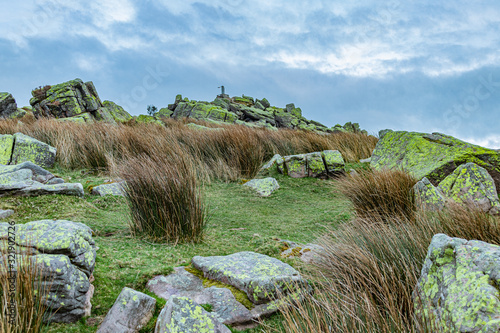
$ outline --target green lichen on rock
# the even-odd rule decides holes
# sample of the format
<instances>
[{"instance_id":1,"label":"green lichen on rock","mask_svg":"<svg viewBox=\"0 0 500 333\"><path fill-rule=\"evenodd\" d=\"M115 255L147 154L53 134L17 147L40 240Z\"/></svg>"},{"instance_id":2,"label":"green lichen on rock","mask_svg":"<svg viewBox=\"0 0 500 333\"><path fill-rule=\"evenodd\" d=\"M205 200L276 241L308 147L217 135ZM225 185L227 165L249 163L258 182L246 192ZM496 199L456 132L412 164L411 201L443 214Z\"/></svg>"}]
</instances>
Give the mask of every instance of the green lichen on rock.
<instances>
[{"instance_id":1,"label":"green lichen on rock","mask_svg":"<svg viewBox=\"0 0 500 333\"><path fill-rule=\"evenodd\" d=\"M439 184L438 188L448 197L459 203L464 203L474 205L480 207L483 211L495 214L500 212L500 203L494 182L487 170L473 163L467 163L461 165L442 181Z\"/></svg>"},{"instance_id":2,"label":"green lichen on rock","mask_svg":"<svg viewBox=\"0 0 500 333\"><path fill-rule=\"evenodd\" d=\"M11 157L14 145L14 137L11 135L0 135L0 164L5 165L9 164Z\"/></svg>"},{"instance_id":3,"label":"green lichen on rock","mask_svg":"<svg viewBox=\"0 0 500 333\"><path fill-rule=\"evenodd\" d=\"M55 162L56 152L56 148L52 147L47 144L21 133L14 133L14 148L12 154L11 164L19 164L27 161L32 162L44 168L51 168Z\"/></svg>"},{"instance_id":4,"label":"green lichen on rock","mask_svg":"<svg viewBox=\"0 0 500 333\"><path fill-rule=\"evenodd\" d=\"M468 143L446 135L438 133L429 134L423 133L399 131L385 132L378 142L372 156L371 167L377 170L384 169L402 169L408 172L418 179L425 177L435 186L460 165L471 161L486 169L492 176L498 191L500 183L500 156L499 152Z\"/></svg>"},{"instance_id":5,"label":"green lichen on rock","mask_svg":"<svg viewBox=\"0 0 500 333\"><path fill-rule=\"evenodd\" d=\"M326 174L326 169L321 152L314 152L316 153L312 153L306 154L306 158L308 174L309 177L318 177Z\"/></svg>"},{"instance_id":6,"label":"green lichen on rock","mask_svg":"<svg viewBox=\"0 0 500 333\"><path fill-rule=\"evenodd\" d=\"M105 100L103 103L104 109L105 107L113 119L115 121L121 123L126 122L132 119L132 116L119 105L111 101Z\"/></svg>"},{"instance_id":7,"label":"green lichen on rock","mask_svg":"<svg viewBox=\"0 0 500 333\"><path fill-rule=\"evenodd\" d=\"M479 241L467 241L463 239L449 237L443 234L438 234L433 237L414 295L415 314L438 326L436 330L440 329L445 331L464 332L497 333L500 329L500 292L497 287L500 282L500 247Z\"/></svg>"},{"instance_id":8,"label":"green lichen on rock","mask_svg":"<svg viewBox=\"0 0 500 333\"><path fill-rule=\"evenodd\" d=\"M207 312L204 308L196 303L191 299L187 297L182 297L172 296L162 310L158 318L155 331L157 333L230 333L230 330L226 326L221 323L219 318L215 314Z\"/></svg>"},{"instance_id":9,"label":"green lichen on rock","mask_svg":"<svg viewBox=\"0 0 500 333\"><path fill-rule=\"evenodd\" d=\"M135 118L135 119L137 123L141 124L152 123L160 125L164 125L162 124L164 123L154 117L153 116L145 115L140 115Z\"/></svg>"},{"instance_id":10,"label":"green lichen on rock","mask_svg":"<svg viewBox=\"0 0 500 333\"><path fill-rule=\"evenodd\" d=\"M263 197L267 197L271 195L272 193L278 189L279 189L279 185L276 179L275 178L267 177L269 178L261 179L253 179L245 183L244 186L246 186L251 188L256 191L259 195Z\"/></svg>"},{"instance_id":11,"label":"green lichen on rock","mask_svg":"<svg viewBox=\"0 0 500 333\"><path fill-rule=\"evenodd\" d=\"M416 198L417 204L423 207L424 209L434 211L439 211L443 209L445 205L447 200L441 190L432 185L428 179L424 177L424 178L415 184L413 188Z\"/></svg>"},{"instance_id":12,"label":"green lichen on rock","mask_svg":"<svg viewBox=\"0 0 500 333\"><path fill-rule=\"evenodd\" d=\"M57 121L62 122L70 122L82 124L88 123L92 123L94 122L94 118L88 113L83 113L81 114L73 117L63 118L58 118Z\"/></svg>"},{"instance_id":13,"label":"green lichen on rock","mask_svg":"<svg viewBox=\"0 0 500 333\"><path fill-rule=\"evenodd\" d=\"M337 150L326 150L322 152L322 156L328 173L335 173L344 171L345 163L341 153Z\"/></svg>"}]
</instances>

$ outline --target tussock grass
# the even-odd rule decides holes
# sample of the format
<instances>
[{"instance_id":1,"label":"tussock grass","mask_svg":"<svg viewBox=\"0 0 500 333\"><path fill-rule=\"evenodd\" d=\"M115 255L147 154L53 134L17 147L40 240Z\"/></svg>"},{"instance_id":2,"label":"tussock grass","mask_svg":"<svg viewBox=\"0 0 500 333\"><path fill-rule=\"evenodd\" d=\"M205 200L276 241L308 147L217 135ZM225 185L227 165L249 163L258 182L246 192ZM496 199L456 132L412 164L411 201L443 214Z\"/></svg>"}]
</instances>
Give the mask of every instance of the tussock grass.
<instances>
[{"instance_id":1,"label":"tussock grass","mask_svg":"<svg viewBox=\"0 0 500 333\"><path fill-rule=\"evenodd\" d=\"M203 237L204 226L206 222L207 215L200 187L198 185L195 171L190 160L190 156L184 154L165 157L149 156L144 155L123 160L117 166L118 174L128 183L125 187L126 198L131 212L131 229L132 233L146 236L156 242L200 242Z\"/></svg>"},{"instance_id":2,"label":"tussock grass","mask_svg":"<svg viewBox=\"0 0 500 333\"><path fill-rule=\"evenodd\" d=\"M28 121L23 125L14 120L0 120L0 133L7 134L21 132L56 147L59 153L57 159L61 167L73 169L87 168L96 170L109 171L116 163L129 157L136 157L140 155L152 156L156 155L163 156L188 152L192 156L198 177L203 180L221 179L234 181L240 178L253 178L263 163L277 153L284 155L298 154L331 149L340 150L347 162L356 162L360 159L369 157L377 141L375 137L362 134L342 133L323 135L311 132L288 130L273 131L237 125L221 125L196 121L197 123L210 127L223 127L224 131L201 131L185 126L186 120L178 121L170 119L164 119L165 126L154 124L139 124L132 122L115 126L103 123L79 124L42 119L35 122Z\"/></svg>"},{"instance_id":3,"label":"tussock grass","mask_svg":"<svg viewBox=\"0 0 500 333\"><path fill-rule=\"evenodd\" d=\"M386 220L400 217L407 220L411 221L415 220L415 214L416 208L415 197L412 187L418 182L415 178L403 171L397 170L383 170L379 171L371 170L359 170L358 174L352 176L348 176L339 182L341 192L352 202L355 212L361 218L368 219L372 218Z\"/></svg>"},{"instance_id":4,"label":"tussock grass","mask_svg":"<svg viewBox=\"0 0 500 333\"><path fill-rule=\"evenodd\" d=\"M44 275L40 265L28 255L16 255L14 267L17 273L14 275L9 274L9 269L8 260L11 259L6 252L2 252L0 259L0 332L7 333L36 333L41 332L44 326L44 320L48 319L50 315L46 303L46 297L50 291L50 283L47 283L48 276ZM15 317L9 317L8 314L12 305L15 313ZM13 280L8 278L14 276ZM7 249L7 245L3 248ZM14 290L11 286L15 286ZM13 322L10 320L14 318Z\"/></svg>"}]
</instances>

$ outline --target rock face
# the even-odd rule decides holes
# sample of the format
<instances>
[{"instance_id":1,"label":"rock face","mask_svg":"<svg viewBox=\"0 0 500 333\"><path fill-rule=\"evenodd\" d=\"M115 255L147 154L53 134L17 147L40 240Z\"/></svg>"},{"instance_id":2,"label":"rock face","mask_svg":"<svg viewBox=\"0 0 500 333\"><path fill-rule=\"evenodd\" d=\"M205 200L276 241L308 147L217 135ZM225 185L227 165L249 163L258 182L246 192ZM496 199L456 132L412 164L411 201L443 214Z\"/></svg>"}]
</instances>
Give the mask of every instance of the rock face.
<instances>
[{"instance_id":1,"label":"rock face","mask_svg":"<svg viewBox=\"0 0 500 333\"><path fill-rule=\"evenodd\" d=\"M29 101L33 108L33 113L36 118L75 118L75 122L84 122L96 120L100 120L113 123L126 121L132 118L124 109L112 102L106 101L102 103L92 82L88 82L84 83L81 79L77 79L52 86L41 87L32 91L33 98Z\"/></svg>"},{"instance_id":2,"label":"rock face","mask_svg":"<svg viewBox=\"0 0 500 333\"><path fill-rule=\"evenodd\" d=\"M12 153L10 164L18 164L29 161L34 163L44 168L50 168L54 165L56 154L56 148L52 147L47 144L30 137L21 133L16 133L14 136L14 147Z\"/></svg>"},{"instance_id":3,"label":"rock face","mask_svg":"<svg viewBox=\"0 0 500 333\"><path fill-rule=\"evenodd\" d=\"M197 101L186 98L183 99L181 95L177 95L174 104L170 104L167 108L161 108L158 117L166 117L179 118L183 117L192 118L200 120L208 120L227 123L232 123L244 125L252 127L259 127L271 129L281 128L310 130L324 133L329 132L339 132L335 129L330 129L320 123L307 119L302 116L302 110L293 104L289 104L282 108L271 106L267 99L258 100L248 96L236 97L231 98L226 95L220 95L212 102ZM342 131L346 131L342 127Z\"/></svg>"},{"instance_id":4,"label":"rock face","mask_svg":"<svg viewBox=\"0 0 500 333\"><path fill-rule=\"evenodd\" d=\"M97 333L136 333L149 322L153 315L154 309L155 309L156 299L145 294L126 287L125 287L120 294L112 307L106 316L103 322L97 331Z\"/></svg>"},{"instance_id":5,"label":"rock face","mask_svg":"<svg viewBox=\"0 0 500 333\"><path fill-rule=\"evenodd\" d=\"M444 195L452 199L458 203L464 203L477 206L485 212L492 214L498 214L500 211L500 203L495 185L492 178L485 169L473 163L467 163L461 165L441 182L438 187Z\"/></svg>"},{"instance_id":6,"label":"rock face","mask_svg":"<svg viewBox=\"0 0 500 333\"><path fill-rule=\"evenodd\" d=\"M415 184L413 188L414 192L415 192L417 204L423 206L424 209L434 211L438 211L442 210L445 206L447 200L441 190L432 185L428 179L424 177L424 178Z\"/></svg>"},{"instance_id":7,"label":"rock face","mask_svg":"<svg viewBox=\"0 0 500 333\"><path fill-rule=\"evenodd\" d=\"M0 118L11 118L13 114L17 112L17 104L15 100L11 94L6 92L0 92Z\"/></svg>"},{"instance_id":8,"label":"rock face","mask_svg":"<svg viewBox=\"0 0 500 333\"><path fill-rule=\"evenodd\" d=\"M0 164L2 165L6 165L10 163L14 146L14 136L10 135L0 135Z\"/></svg>"},{"instance_id":9,"label":"rock face","mask_svg":"<svg viewBox=\"0 0 500 333\"><path fill-rule=\"evenodd\" d=\"M203 257L199 256L193 257L192 261L193 267L203 272L205 277L231 285L246 293L249 299L255 304L261 304L266 303L275 299L281 294L287 294L288 289L295 283L307 285L300 275L295 269L279 260L260 254L252 252L241 252L226 256Z\"/></svg>"},{"instance_id":10,"label":"rock face","mask_svg":"<svg viewBox=\"0 0 500 333\"><path fill-rule=\"evenodd\" d=\"M345 163L340 152L332 150L327 150L322 152L316 152L307 154L291 155L275 159L277 166L279 172L294 178L312 177L325 178L330 176L334 176L340 173L343 173Z\"/></svg>"},{"instance_id":11,"label":"rock face","mask_svg":"<svg viewBox=\"0 0 500 333\"><path fill-rule=\"evenodd\" d=\"M210 313L187 297L181 297L173 296L168 301L166 305L162 310L158 318L155 330L155 333L198 333L202 332L211 333L230 333L231 331L224 325L223 325L215 315Z\"/></svg>"},{"instance_id":12,"label":"rock face","mask_svg":"<svg viewBox=\"0 0 500 333\"><path fill-rule=\"evenodd\" d=\"M458 332L467 332L496 333L500 331L500 291L498 287L500 283L500 247L479 241L469 241L457 238L451 238L443 234L436 234L432 240L414 294L416 315L423 317L435 325L434 330L438 330Z\"/></svg>"},{"instance_id":13,"label":"rock face","mask_svg":"<svg viewBox=\"0 0 500 333\"><path fill-rule=\"evenodd\" d=\"M436 133L430 134L400 131L386 131L378 142L372 156L371 167L375 169L389 169L400 168L408 172L418 179L425 177L435 186L462 164L472 162L486 169L493 179L498 191L500 184L500 154L496 151L471 144L443 134Z\"/></svg>"},{"instance_id":14,"label":"rock face","mask_svg":"<svg viewBox=\"0 0 500 333\"><path fill-rule=\"evenodd\" d=\"M17 258L22 262L19 258L23 255L28 255L32 263L36 263L42 269L43 275L42 286L50 291L44 301L50 312L50 321L68 323L77 321L85 315L90 315L91 306L90 302L93 292L91 281L96 259L96 250L95 243L92 238L92 230L84 224L61 220L43 220L15 225L16 235L15 239ZM9 223L0 223L0 247L2 251L6 251ZM0 275L5 274L1 268L6 266L0 264Z\"/></svg>"},{"instance_id":15,"label":"rock face","mask_svg":"<svg viewBox=\"0 0 500 333\"><path fill-rule=\"evenodd\" d=\"M279 185L276 179L271 177L267 177L269 178L261 179L252 179L243 185L251 188L256 191L259 195L263 197L267 197L271 195L272 193L278 189L279 189Z\"/></svg>"},{"instance_id":16,"label":"rock face","mask_svg":"<svg viewBox=\"0 0 500 333\"><path fill-rule=\"evenodd\" d=\"M57 194L83 196L84 194L83 186L79 183L64 183L64 180L57 178L52 174L44 169L30 162L26 162L16 165L0 165L0 197L13 195L22 196L33 196L49 194Z\"/></svg>"}]
</instances>

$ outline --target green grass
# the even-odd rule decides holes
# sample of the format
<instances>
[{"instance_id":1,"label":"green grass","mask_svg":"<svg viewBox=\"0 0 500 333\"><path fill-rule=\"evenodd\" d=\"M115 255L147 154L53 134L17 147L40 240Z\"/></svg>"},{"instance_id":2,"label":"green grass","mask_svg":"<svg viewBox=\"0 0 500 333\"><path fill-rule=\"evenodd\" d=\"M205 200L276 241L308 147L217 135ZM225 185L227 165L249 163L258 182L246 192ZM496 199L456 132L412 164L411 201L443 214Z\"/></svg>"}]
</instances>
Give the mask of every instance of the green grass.
<instances>
[{"instance_id":1,"label":"green grass","mask_svg":"<svg viewBox=\"0 0 500 333\"><path fill-rule=\"evenodd\" d=\"M91 317L85 318L74 324L51 324L44 332L56 333L95 332L122 289L126 286L151 295L145 288L146 281L156 275L170 273L173 267L188 265L193 256L226 255L241 251L254 251L279 258L279 243L272 238L287 239L303 243L313 241L328 228L333 228L351 218L350 205L342 194L336 190L335 181L308 178L296 179L274 174L280 185L280 189L268 198L257 197L251 190L236 183L212 182L203 186L209 213L204 241L199 244L153 244L144 239L132 237L128 227L129 212L125 199L120 197L95 197L87 194L82 198L55 195L26 198L1 198L0 209L12 208L17 212L8 219L21 223L43 219L65 219L84 223L95 231L94 239L98 248L94 282L95 290ZM82 183L88 192L88 187L106 182L110 176L100 176L81 171L67 172L61 169L51 170L68 181ZM141 332L154 332L154 323L165 301L158 300L155 316ZM281 318L277 315L266 320L266 324L275 327L280 326ZM260 328L244 331L245 333L262 332ZM294 259L289 259L288 263L295 264Z\"/></svg>"}]
</instances>

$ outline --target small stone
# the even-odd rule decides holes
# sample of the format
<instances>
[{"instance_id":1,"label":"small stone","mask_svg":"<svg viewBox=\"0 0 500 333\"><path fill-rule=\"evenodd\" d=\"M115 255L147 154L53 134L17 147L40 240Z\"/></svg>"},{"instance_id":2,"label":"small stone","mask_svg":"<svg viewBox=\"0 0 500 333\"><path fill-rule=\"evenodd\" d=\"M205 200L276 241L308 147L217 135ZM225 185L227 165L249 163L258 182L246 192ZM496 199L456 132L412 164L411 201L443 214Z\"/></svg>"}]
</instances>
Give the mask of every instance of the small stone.
<instances>
[{"instance_id":1,"label":"small stone","mask_svg":"<svg viewBox=\"0 0 500 333\"><path fill-rule=\"evenodd\" d=\"M263 197L267 197L271 195L272 193L278 189L279 189L279 185L276 179L271 177L267 177L269 178L261 179L252 179L243 185L251 188L256 191L259 195Z\"/></svg>"},{"instance_id":2,"label":"small stone","mask_svg":"<svg viewBox=\"0 0 500 333\"><path fill-rule=\"evenodd\" d=\"M9 209L7 210L0 210L0 219L5 219L13 215L14 213L14 211Z\"/></svg>"},{"instance_id":3,"label":"small stone","mask_svg":"<svg viewBox=\"0 0 500 333\"><path fill-rule=\"evenodd\" d=\"M93 187L91 193L94 195L106 196L107 195L121 196L125 196L125 193L123 187L126 183L122 181L123 182L117 182L109 184L105 184Z\"/></svg>"}]
</instances>

